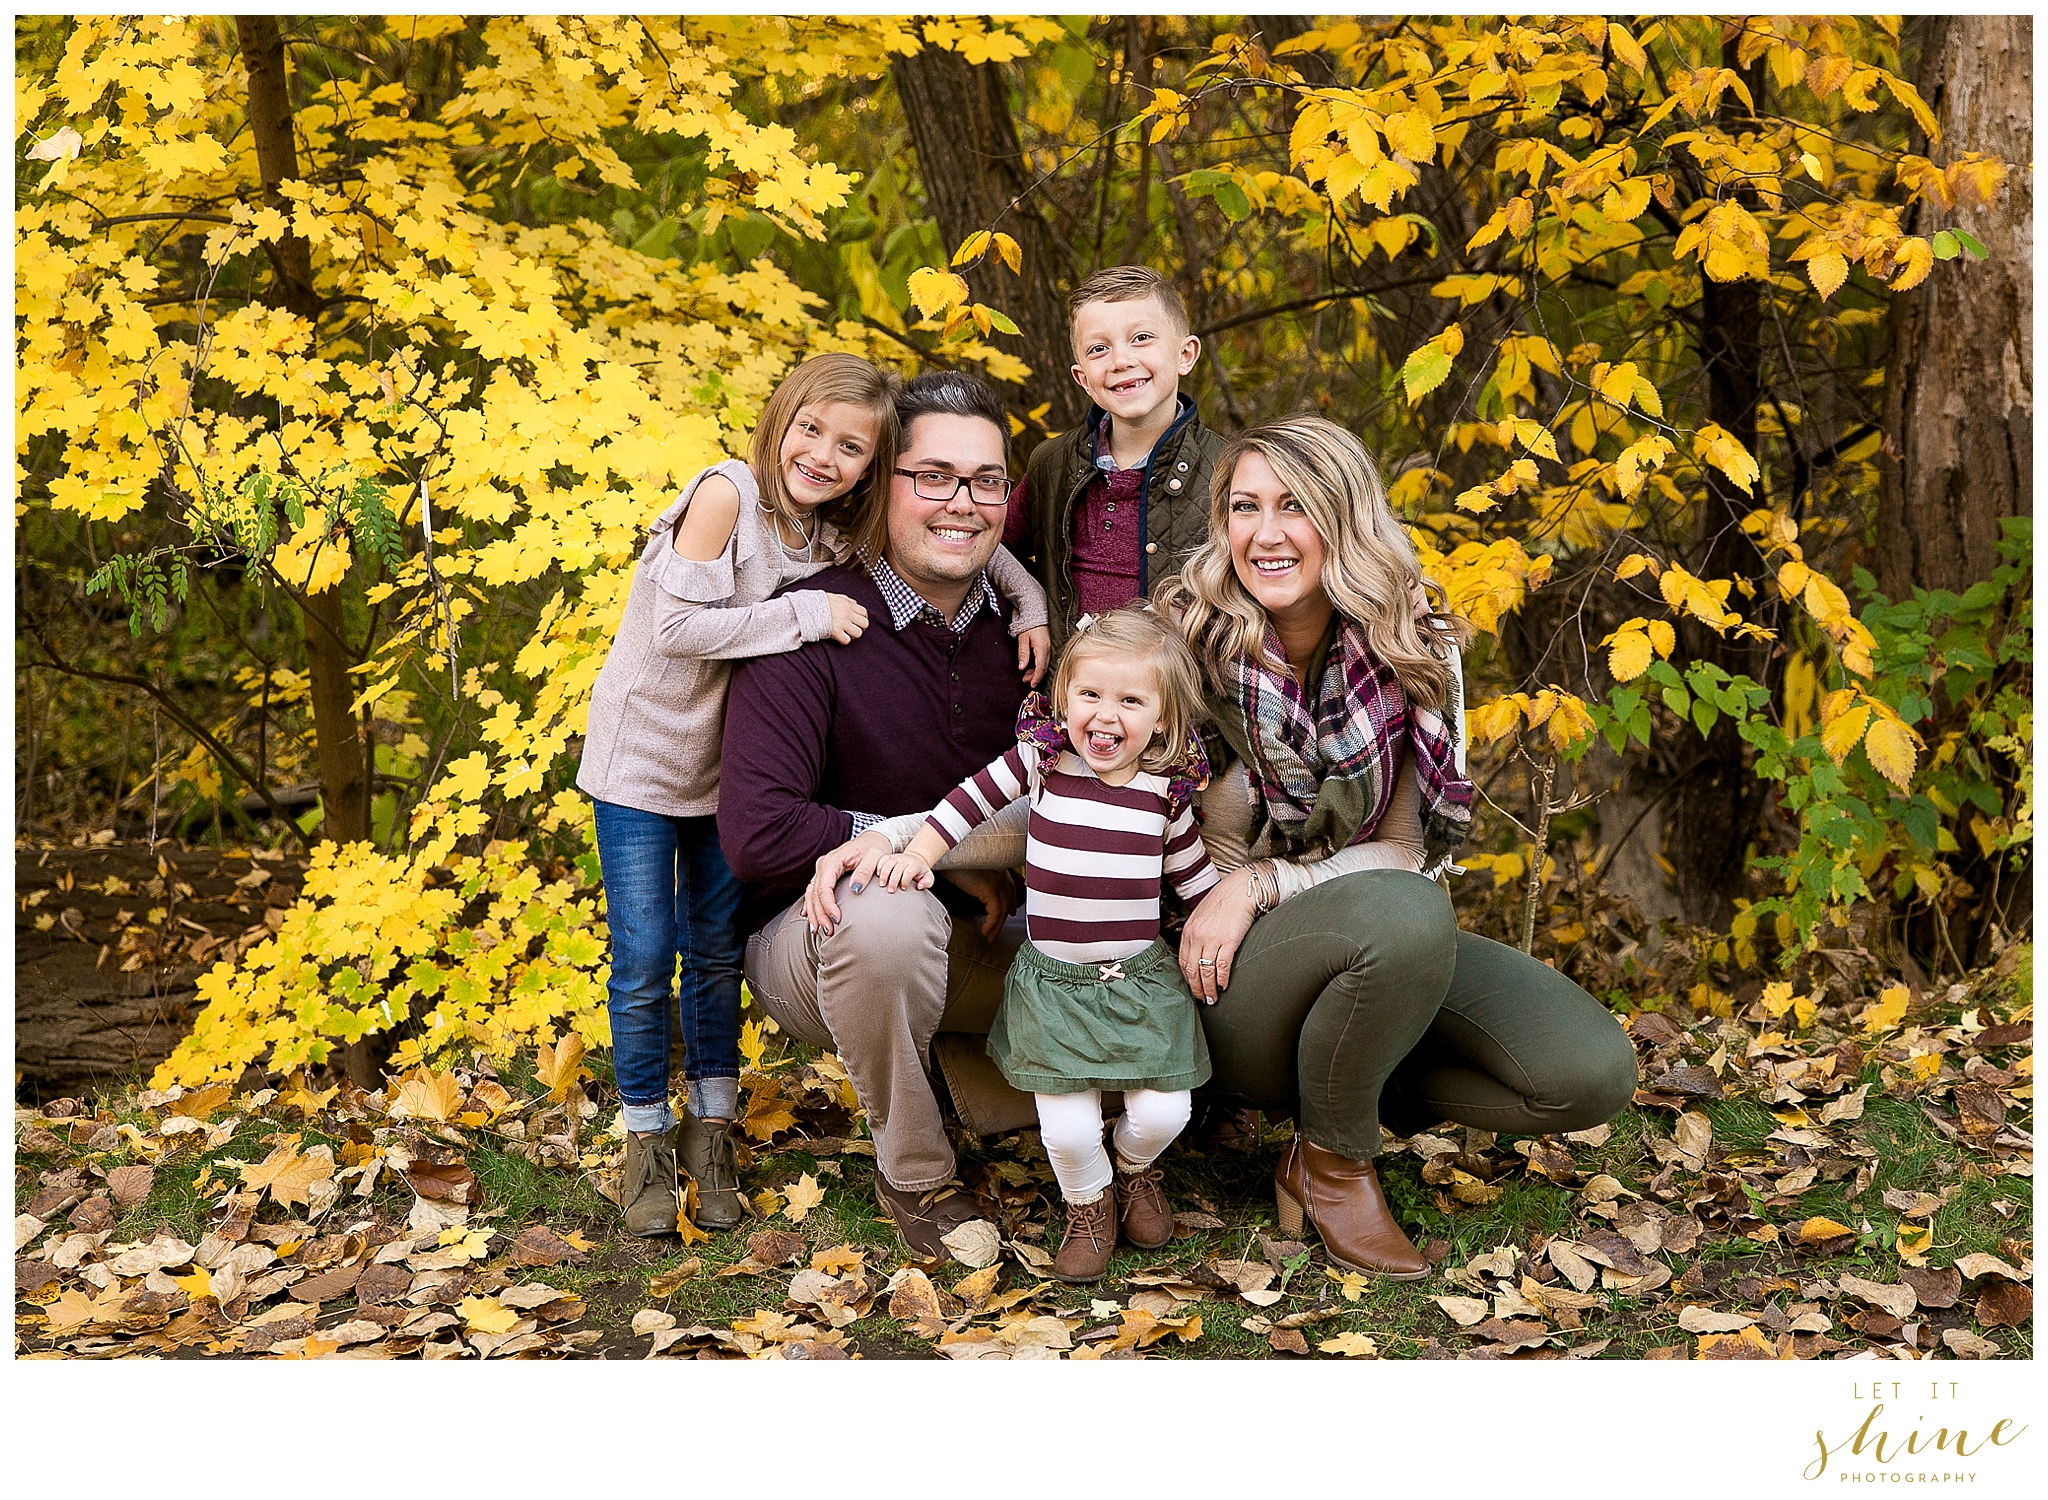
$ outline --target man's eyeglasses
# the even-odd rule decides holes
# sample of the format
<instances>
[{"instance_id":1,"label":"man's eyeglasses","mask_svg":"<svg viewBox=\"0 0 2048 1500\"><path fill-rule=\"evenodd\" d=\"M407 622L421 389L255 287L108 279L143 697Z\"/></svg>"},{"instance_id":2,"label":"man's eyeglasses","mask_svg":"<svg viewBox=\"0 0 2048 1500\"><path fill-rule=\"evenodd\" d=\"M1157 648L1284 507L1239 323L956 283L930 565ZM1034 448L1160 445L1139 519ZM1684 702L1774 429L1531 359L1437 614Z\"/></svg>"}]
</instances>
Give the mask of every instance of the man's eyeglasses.
<instances>
[{"instance_id":1,"label":"man's eyeglasses","mask_svg":"<svg viewBox=\"0 0 2048 1500\"><path fill-rule=\"evenodd\" d=\"M897 468L894 473L913 480L914 491L919 498L934 502L949 502L965 487L976 504L990 506L1005 505L1014 484L1007 477L992 475L962 476L935 470L915 471Z\"/></svg>"}]
</instances>

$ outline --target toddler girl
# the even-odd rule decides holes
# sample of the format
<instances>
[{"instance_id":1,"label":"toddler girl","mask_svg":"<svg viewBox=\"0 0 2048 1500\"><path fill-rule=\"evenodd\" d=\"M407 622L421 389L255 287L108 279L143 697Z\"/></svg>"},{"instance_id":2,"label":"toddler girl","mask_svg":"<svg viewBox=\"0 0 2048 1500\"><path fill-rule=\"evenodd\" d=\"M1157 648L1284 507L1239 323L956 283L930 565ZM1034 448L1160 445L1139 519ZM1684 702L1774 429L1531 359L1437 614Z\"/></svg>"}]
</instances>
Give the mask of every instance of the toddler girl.
<instances>
[{"instance_id":1,"label":"toddler girl","mask_svg":"<svg viewBox=\"0 0 2048 1500\"><path fill-rule=\"evenodd\" d=\"M867 476L890 474L896 446L895 378L856 356L834 353L805 360L771 395L756 427L749 462L728 460L702 470L652 525L611 651L593 687L578 785L595 800L596 832L613 946L608 995L615 1065L627 1135L622 1202L627 1231L641 1236L674 1233L679 1221L678 1161L698 1189L696 1224L729 1229L742 1219L731 1125L736 1110L742 946L736 923L741 891L720 850L715 819L725 694L732 661L826 639L848 644L869 626L866 611L849 596L813 590L775 591L838 561L858 506L880 502ZM1011 632L1020 636L1019 666L1036 682L1049 652L1042 592L1021 565L999 548L988 573L1016 608ZM686 1113L679 1127L669 1104L670 998L680 957L679 1015L686 1052Z\"/></svg>"},{"instance_id":2,"label":"toddler girl","mask_svg":"<svg viewBox=\"0 0 2048 1500\"><path fill-rule=\"evenodd\" d=\"M1189 1120L1190 1090L1210 1078L1209 1057L1190 993L1159 930L1162 876L1190 904L1218 880L1196 829L1191 804L1208 771L1194 724L1201 712L1200 673L1179 632L1147 608L1127 608L1080 620L1061 657L1050 695L1032 694L1019 710L1018 745L949 794L901 853L881 859L875 873L891 890L931 886L931 864L972 828L1019 797L1030 798L1026 862L1027 942L1012 965L987 1048L1007 1079L1035 1095L1044 1145L1067 1205L1067 1224L1053 1272L1067 1283L1095 1282L1107 1268L1119 1231L1140 1248L1157 1248L1172 1238L1174 1220L1153 1164ZM1113 1134L1115 1169L1103 1143L1101 1090L1122 1090L1125 1110Z\"/></svg>"}]
</instances>

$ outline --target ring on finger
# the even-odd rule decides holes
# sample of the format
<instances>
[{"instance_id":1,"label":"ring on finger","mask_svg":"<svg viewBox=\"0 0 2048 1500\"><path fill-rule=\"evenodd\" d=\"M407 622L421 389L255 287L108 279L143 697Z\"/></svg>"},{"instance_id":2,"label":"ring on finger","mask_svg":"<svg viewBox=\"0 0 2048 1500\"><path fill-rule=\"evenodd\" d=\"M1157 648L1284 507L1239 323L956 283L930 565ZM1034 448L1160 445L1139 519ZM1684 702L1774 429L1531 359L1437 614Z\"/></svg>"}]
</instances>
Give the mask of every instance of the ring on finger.
<instances>
[{"instance_id":1,"label":"ring on finger","mask_svg":"<svg viewBox=\"0 0 2048 1500\"><path fill-rule=\"evenodd\" d=\"M1205 958L1197 960L1197 967L1211 968L1215 967L1216 960Z\"/></svg>"}]
</instances>

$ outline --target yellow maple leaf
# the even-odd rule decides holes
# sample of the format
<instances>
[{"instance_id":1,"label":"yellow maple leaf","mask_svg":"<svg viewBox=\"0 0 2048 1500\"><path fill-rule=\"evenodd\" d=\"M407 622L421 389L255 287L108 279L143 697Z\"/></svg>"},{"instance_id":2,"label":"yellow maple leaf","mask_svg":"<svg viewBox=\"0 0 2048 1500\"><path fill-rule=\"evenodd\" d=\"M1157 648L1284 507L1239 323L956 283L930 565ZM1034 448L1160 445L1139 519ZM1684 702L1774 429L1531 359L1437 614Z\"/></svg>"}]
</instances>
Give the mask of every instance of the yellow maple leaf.
<instances>
[{"instance_id":1,"label":"yellow maple leaf","mask_svg":"<svg viewBox=\"0 0 2048 1500\"><path fill-rule=\"evenodd\" d=\"M473 1331L494 1334L507 1332L520 1320L517 1310L506 1307L495 1297L472 1296L463 1299L457 1309L467 1328Z\"/></svg>"},{"instance_id":2,"label":"yellow maple leaf","mask_svg":"<svg viewBox=\"0 0 2048 1500\"><path fill-rule=\"evenodd\" d=\"M580 1034L571 1029L557 1042L543 1042L536 1049L536 1079L548 1089L550 1102L560 1102L566 1098L569 1090L583 1075L582 1060L587 1049Z\"/></svg>"},{"instance_id":3,"label":"yellow maple leaf","mask_svg":"<svg viewBox=\"0 0 2048 1500\"><path fill-rule=\"evenodd\" d=\"M420 1066L404 1080L390 1108L390 1113L395 1117L443 1121L451 1119L462 1105L462 1092L452 1072L438 1072Z\"/></svg>"},{"instance_id":4,"label":"yellow maple leaf","mask_svg":"<svg viewBox=\"0 0 2048 1500\"><path fill-rule=\"evenodd\" d=\"M749 1096L746 1109L740 1121L743 1130L755 1139L765 1142L778 1132L795 1125L795 1114L781 1097L778 1080L763 1077L759 1082L748 1081Z\"/></svg>"},{"instance_id":5,"label":"yellow maple leaf","mask_svg":"<svg viewBox=\"0 0 2048 1500\"><path fill-rule=\"evenodd\" d=\"M1882 990L1879 999L1864 1011L1862 1017L1862 1030L1873 1034L1897 1027L1904 1018L1911 997L1906 985L1896 984Z\"/></svg>"},{"instance_id":6,"label":"yellow maple leaf","mask_svg":"<svg viewBox=\"0 0 2048 1500\"><path fill-rule=\"evenodd\" d=\"M811 1210L822 1204L825 1195L822 1188L811 1174L806 1173L796 1182L788 1185L784 1190L786 1197L783 1213L793 1222L801 1222Z\"/></svg>"},{"instance_id":7,"label":"yellow maple leaf","mask_svg":"<svg viewBox=\"0 0 2048 1500\"><path fill-rule=\"evenodd\" d=\"M268 1190L273 1200L281 1206L309 1203L308 1190L313 1182L331 1179L336 1168L330 1147L321 1144L302 1154L297 1150L298 1135L291 1135L260 1164L243 1164L241 1170L245 1188L257 1191Z\"/></svg>"},{"instance_id":8,"label":"yellow maple leaf","mask_svg":"<svg viewBox=\"0 0 2048 1500\"><path fill-rule=\"evenodd\" d=\"M1341 1334L1331 1339L1321 1341L1317 1346L1320 1351L1350 1357L1377 1357L1377 1345L1370 1336L1355 1331Z\"/></svg>"},{"instance_id":9,"label":"yellow maple leaf","mask_svg":"<svg viewBox=\"0 0 2048 1500\"><path fill-rule=\"evenodd\" d=\"M190 1276L171 1278L175 1284L184 1290L190 1300L195 1301L214 1295L210 1272L205 1267L195 1267Z\"/></svg>"},{"instance_id":10,"label":"yellow maple leaf","mask_svg":"<svg viewBox=\"0 0 2048 1500\"><path fill-rule=\"evenodd\" d=\"M848 1244L842 1243L814 1253L809 1261L812 1268L832 1275L843 1275L859 1268L865 1261L865 1252Z\"/></svg>"}]
</instances>

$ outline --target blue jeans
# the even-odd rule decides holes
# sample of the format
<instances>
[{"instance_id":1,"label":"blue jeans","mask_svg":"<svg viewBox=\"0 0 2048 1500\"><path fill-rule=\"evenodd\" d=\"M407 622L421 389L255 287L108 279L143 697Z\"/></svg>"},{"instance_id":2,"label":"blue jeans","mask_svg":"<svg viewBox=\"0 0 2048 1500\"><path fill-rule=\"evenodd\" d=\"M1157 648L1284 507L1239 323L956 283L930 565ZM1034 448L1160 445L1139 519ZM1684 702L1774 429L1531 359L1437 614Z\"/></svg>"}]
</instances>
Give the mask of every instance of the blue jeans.
<instances>
[{"instance_id":1,"label":"blue jeans","mask_svg":"<svg viewBox=\"0 0 2048 1500\"><path fill-rule=\"evenodd\" d=\"M668 1130L676 1123L668 1101L671 999L678 956L681 961L677 1012L686 1049L686 1071L694 1113L731 1114L737 1079L742 947L736 923L742 888L721 854L715 816L673 817L595 800L596 833L612 943L609 998L615 1073L629 1130ZM714 1103L708 1110L696 1107L700 1094Z\"/></svg>"}]
</instances>

